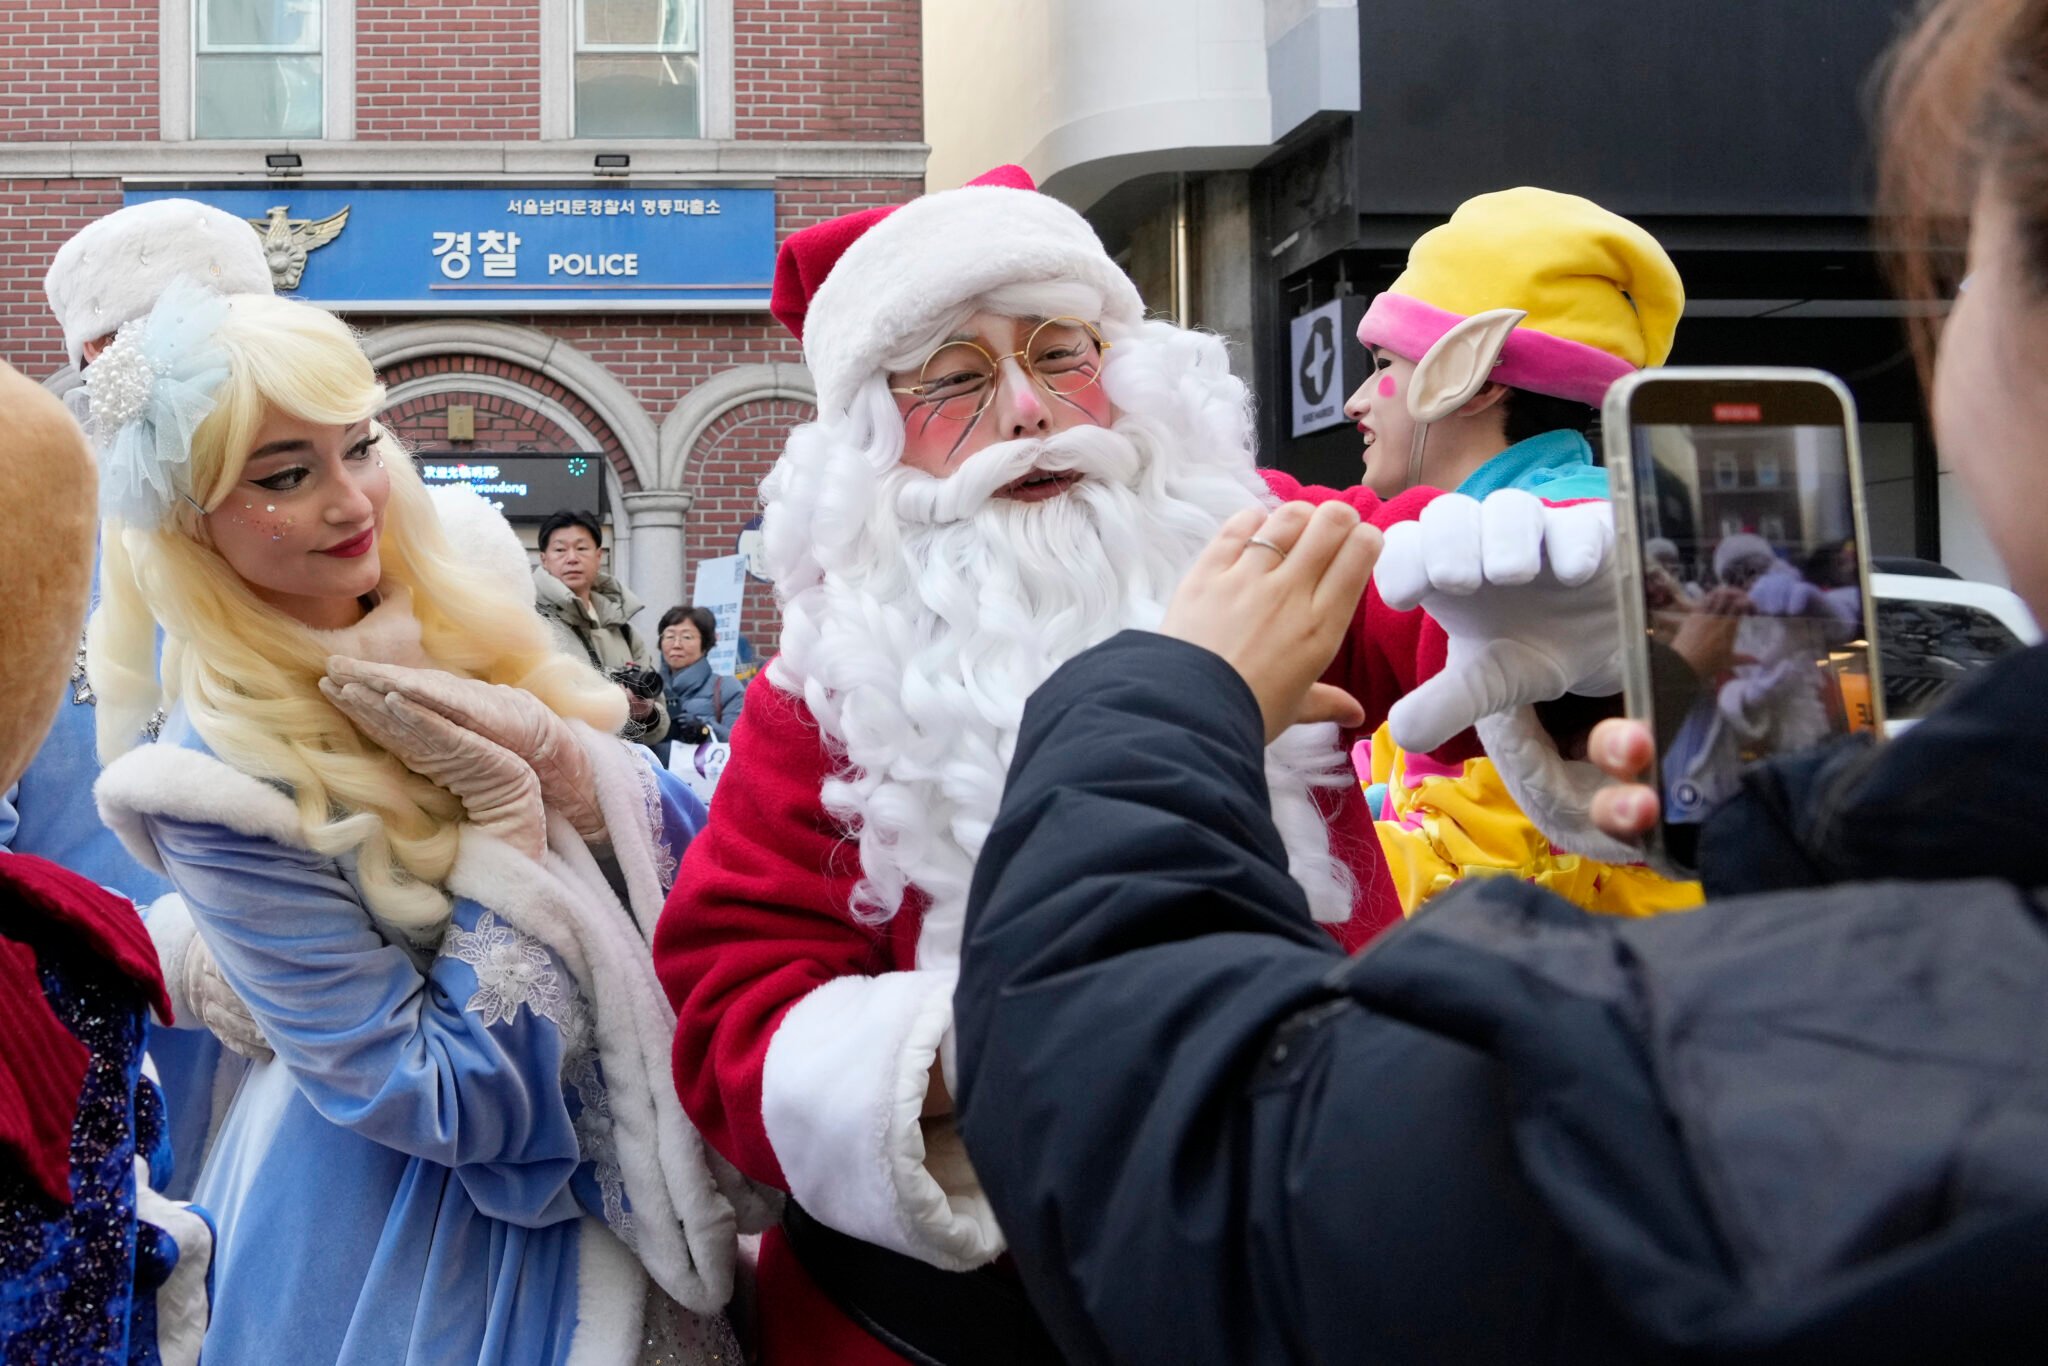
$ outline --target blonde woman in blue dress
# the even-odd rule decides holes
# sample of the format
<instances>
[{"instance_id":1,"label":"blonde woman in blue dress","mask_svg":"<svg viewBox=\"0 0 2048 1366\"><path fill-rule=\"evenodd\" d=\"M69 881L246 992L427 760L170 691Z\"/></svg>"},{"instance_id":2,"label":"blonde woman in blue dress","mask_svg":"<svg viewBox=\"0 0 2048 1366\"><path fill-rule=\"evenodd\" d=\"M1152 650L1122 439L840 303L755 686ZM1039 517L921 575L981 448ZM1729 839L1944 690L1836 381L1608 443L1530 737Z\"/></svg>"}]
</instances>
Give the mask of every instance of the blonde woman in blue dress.
<instances>
[{"instance_id":1,"label":"blonde woman in blue dress","mask_svg":"<svg viewBox=\"0 0 2048 1366\"><path fill-rule=\"evenodd\" d=\"M612 735L625 717L621 693L581 662L556 653L509 563L519 549L501 519L465 533L496 551L457 550L404 451L373 421L383 390L349 329L309 304L175 289L93 368L93 422L103 464L106 584L89 633L88 668L100 698L101 812L145 864L164 872L189 903L208 974L240 999L276 1054L241 1083L194 1194L220 1222L214 1316L204 1346L207 1362L587 1364L734 1359L722 1311L732 1289L738 1216L766 1217L686 1123L669 1082L669 1016L645 946L680 851L704 817L697 800ZM156 744L129 745L160 705L169 715ZM165 632L161 673L152 661L152 622Z\"/></svg>"}]
</instances>

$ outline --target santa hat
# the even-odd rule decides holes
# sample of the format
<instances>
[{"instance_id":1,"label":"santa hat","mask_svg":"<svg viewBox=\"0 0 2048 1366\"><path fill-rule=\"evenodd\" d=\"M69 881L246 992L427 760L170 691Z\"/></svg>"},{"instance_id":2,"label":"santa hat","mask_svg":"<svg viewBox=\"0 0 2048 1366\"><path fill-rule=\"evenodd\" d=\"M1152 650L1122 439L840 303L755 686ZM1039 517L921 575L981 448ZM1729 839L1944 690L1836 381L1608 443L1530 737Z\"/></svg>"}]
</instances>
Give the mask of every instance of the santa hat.
<instances>
[{"instance_id":1,"label":"santa hat","mask_svg":"<svg viewBox=\"0 0 2048 1366\"><path fill-rule=\"evenodd\" d=\"M905 205L866 210L795 232L781 245L770 309L802 342L824 417L843 415L863 383L911 342L978 297L1005 286L1074 280L1093 287L1104 297L1102 320L1134 325L1143 318L1143 304L1130 279L1112 262L1089 223L1065 204L1037 192L1027 172L1005 165L957 189L928 194Z\"/></svg>"},{"instance_id":2,"label":"santa hat","mask_svg":"<svg viewBox=\"0 0 2048 1366\"><path fill-rule=\"evenodd\" d=\"M1461 319L1491 309L1516 308L1528 313L1504 348L1493 378L1510 387L1597 405L1616 378L1666 361L1685 300L1681 280L1667 253L1644 229L1586 199L1537 188L1523 187L1474 197L1413 244L1405 272L1372 303L1358 329L1359 340L1414 361Z\"/></svg>"},{"instance_id":3,"label":"santa hat","mask_svg":"<svg viewBox=\"0 0 2048 1366\"><path fill-rule=\"evenodd\" d=\"M81 366L86 343L115 332L121 324L147 315L172 279L191 278L223 294L272 292L272 279L257 231L246 219L191 199L173 198L131 205L88 224L60 248L44 280L45 295L62 328L72 364Z\"/></svg>"},{"instance_id":4,"label":"santa hat","mask_svg":"<svg viewBox=\"0 0 2048 1366\"><path fill-rule=\"evenodd\" d=\"M1754 533L1743 532L1725 536L1716 547L1713 557L1715 577L1725 579L1739 565L1751 562L1759 563L1767 569L1778 563L1779 558L1767 540Z\"/></svg>"}]
</instances>

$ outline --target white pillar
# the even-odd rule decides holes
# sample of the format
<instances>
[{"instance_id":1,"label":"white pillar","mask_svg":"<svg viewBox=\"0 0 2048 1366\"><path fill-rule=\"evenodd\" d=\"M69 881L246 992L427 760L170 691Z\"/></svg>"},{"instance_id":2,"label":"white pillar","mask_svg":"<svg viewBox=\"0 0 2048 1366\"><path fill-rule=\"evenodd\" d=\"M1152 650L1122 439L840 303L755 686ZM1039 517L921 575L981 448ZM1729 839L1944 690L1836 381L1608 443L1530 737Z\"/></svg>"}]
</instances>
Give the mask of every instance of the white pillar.
<instances>
[{"instance_id":1,"label":"white pillar","mask_svg":"<svg viewBox=\"0 0 2048 1366\"><path fill-rule=\"evenodd\" d=\"M694 501L693 493L660 490L624 493L622 499L631 530L632 552L628 586L647 609L633 624L642 635L649 636L662 611L687 601L689 588L685 578L684 520Z\"/></svg>"}]
</instances>

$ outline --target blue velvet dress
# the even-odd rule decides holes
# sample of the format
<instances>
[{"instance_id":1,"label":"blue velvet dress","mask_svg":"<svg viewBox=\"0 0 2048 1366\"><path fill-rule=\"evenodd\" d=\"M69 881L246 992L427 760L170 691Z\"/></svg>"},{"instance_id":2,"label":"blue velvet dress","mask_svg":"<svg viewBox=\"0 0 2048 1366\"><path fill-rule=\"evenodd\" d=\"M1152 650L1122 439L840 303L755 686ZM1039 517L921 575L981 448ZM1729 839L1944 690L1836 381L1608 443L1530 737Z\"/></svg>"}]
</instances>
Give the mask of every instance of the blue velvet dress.
<instances>
[{"instance_id":1,"label":"blue velvet dress","mask_svg":"<svg viewBox=\"0 0 2048 1366\"><path fill-rule=\"evenodd\" d=\"M592 1006L562 956L488 906L460 897L439 946L422 950L380 924L368 911L351 862L190 817L144 813L146 831L219 967L277 1051L274 1061L253 1065L235 1094L196 1194L219 1224L213 1320L205 1345L206 1363L339 1362L361 1366L565 1363L593 1311L589 1282L635 1276L633 1215L612 1137L609 1086L592 1039ZM674 780L645 764L657 859L669 868L704 819L703 806ZM177 712L158 745L207 750Z\"/></svg>"}]
</instances>

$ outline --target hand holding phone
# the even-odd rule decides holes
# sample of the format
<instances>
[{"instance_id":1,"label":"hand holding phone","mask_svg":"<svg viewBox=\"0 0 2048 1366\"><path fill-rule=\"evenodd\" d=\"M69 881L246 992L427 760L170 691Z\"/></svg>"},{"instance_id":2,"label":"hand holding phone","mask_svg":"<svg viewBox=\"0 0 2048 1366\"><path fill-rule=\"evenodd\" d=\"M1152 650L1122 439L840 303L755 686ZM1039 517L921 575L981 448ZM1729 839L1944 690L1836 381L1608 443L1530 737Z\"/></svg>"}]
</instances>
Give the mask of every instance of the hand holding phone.
<instances>
[{"instance_id":1,"label":"hand holding phone","mask_svg":"<svg viewBox=\"0 0 2048 1366\"><path fill-rule=\"evenodd\" d=\"M1626 712L1639 725L1596 732L1591 757L1613 777L1651 779L1649 792L1618 793L1594 808L1595 822L1610 835L1647 833L1651 857L1675 868L1693 867L1700 826L1737 788L1747 766L1857 730L1881 728L1877 664L1867 580L1862 489L1852 400L1839 381L1817 370L1665 369L1632 375L1609 390L1604 409L1606 455L1614 494Z\"/></svg>"}]
</instances>

